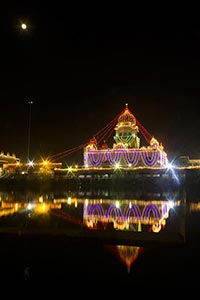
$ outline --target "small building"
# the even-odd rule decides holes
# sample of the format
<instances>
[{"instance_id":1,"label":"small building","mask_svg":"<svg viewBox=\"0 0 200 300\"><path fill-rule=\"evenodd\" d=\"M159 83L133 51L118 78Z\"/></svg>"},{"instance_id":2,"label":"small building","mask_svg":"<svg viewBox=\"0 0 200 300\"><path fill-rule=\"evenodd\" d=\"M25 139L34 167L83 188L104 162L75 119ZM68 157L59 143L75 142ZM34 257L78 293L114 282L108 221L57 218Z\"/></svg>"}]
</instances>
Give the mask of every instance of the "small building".
<instances>
[{"instance_id":1,"label":"small building","mask_svg":"<svg viewBox=\"0 0 200 300\"><path fill-rule=\"evenodd\" d=\"M20 161L19 158L17 158L15 154L10 155L9 153L5 154L2 151L0 154L0 168L2 168L5 166L3 165L16 163Z\"/></svg>"}]
</instances>

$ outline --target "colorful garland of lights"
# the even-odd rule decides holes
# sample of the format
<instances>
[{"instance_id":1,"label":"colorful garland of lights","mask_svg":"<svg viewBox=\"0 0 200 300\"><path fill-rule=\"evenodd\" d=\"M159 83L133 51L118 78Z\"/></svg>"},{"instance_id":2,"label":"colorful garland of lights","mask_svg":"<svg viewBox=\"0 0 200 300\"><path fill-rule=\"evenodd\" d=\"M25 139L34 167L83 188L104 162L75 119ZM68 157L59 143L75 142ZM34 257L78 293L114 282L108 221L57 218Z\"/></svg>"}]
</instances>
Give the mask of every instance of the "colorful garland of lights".
<instances>
[{"instance_id":1,"label":"colorful garland of lights","mask_svg":"<svg viewBox=\"0 0 200 300\"><path fill-rule=\"evenodd\" d=\"M84 152L84 164L89 167L101 167L104 163L108 163L109 165L114 167L118 164L123 167L127 167L133 166L131 167L142 166L150 167L161 166L167 166L167 158L165 153L159 150L146 150L146 151L139 149L125 149L117 150L113 149L103 150L92 150L88 149L88 150Z\"/></svg>"},{"instance_id":2,"label":"colorful garland of lights","mask_svg":"<svg viewBox=\"0 0 200 300\"><path fill-rule=\"evenodd\" d=\"M115 136L113 137L116 143L110 148L100 147L98 143L98 139L93 137L88 144L84 149L84 165L88 168L93 167L97 168L102 167L112 167L116 168L125 167L131 168L142 167L146 167L150 168L159 167L168 167L168 163L167 156L161 143L159 143L152 135L150 139L150 134L140 125L134 116L128 108L126 103L126 107L123 111L118 118L118 121L115 127ZM139 127L144 133L145 131L145 136L149 135L149 146L145 147L140 147L140 139L137 135L139 132Z\"/></svg>"}]
</instances>

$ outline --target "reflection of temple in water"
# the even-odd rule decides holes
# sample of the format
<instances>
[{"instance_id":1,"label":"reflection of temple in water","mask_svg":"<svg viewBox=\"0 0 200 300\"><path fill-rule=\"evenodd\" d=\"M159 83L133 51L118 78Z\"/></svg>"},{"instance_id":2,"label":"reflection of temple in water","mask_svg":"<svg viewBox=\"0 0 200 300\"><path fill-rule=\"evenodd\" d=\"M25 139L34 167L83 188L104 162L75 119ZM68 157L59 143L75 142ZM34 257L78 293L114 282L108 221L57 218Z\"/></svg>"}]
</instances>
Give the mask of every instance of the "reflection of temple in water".
<instances>
[{"instance_id":1,"label":"reflection of temple in water","mask_svg":"<svg viewBox=\"0 0 200 300\"><path fill-rule=\"evenodd\" d=\"M106 202L94 200L86 200L84 204L83 220L90 229L95 229L102 228L105 230L112 228L112 230L116 230L140 232L143 230L157 233L165 228L167 220L169 216L169 210L174 206L179 206L181 201L174 201L176 202L152 200L148 201L141 200ZM143 250L142 246L124 245L122 244L109 247L113 252L127 268L127 271L130 272L131 267Z\"/></svg>"},{"instance_id":2,"label":"reflection of temple in water","mask_svg":"<svg viewBox=\"0 0 200 300\"><path fill-rule=\"evenodd\" d=\"M131 267L138 257L143 250L143 247L137 246L120 245L116 245L114 246L110 246L109 248L119 259L126 267L129 274Z\"/></svg>"},{"instance_id":3,"label":"reflection of temple in water","mask_svg":"<svg viewBox=\"0 0 200 300\"><path fill-rule=\"evenodd\" d=\"M134 245L134 234L138 234L143 233L147 235L152 234L159 235L167 226L167 222L170 217L170 211L181 207L182 202L175 193L174 198L152 199L148 200L134 199L123 199L119 200L107 199L102 199L78 198L65 195L61 197L55 197L52 193L48 194L30 194L19 201L14 201L13 194L0 194L0 224L2 229L5 219L9 220L10 216L19 214L22 218L26 214L30 215L30 222L37 222L41 216L48 215L48 233L54 227L53 222L60 219L65 222L76 223L79 227L83 227L89 229L85 232L88 239L90 237L89 232L93 232L92 237L99 237L99 232L102 238L107 232L111 238L112 234L129 233L129 238L130 244L116 243L109 247L126 266L128 271L130 271L131 266L137 258L143 249L143 247ZM70 235L70 230L68 231L66 226L65 236ZM56 234L60 235L59 228ZM109 240L106 240L106 244L109 244ZM20 199L19 194L17 199ZM23 232L23 227L20 231Z\"/></svg>"},{"instance_id":4,"label":"reflection of temple in water","mask_svg":"<svg viewBox=\"0 0 200 300\"><path fill-rule=\"evenodd\" d=\"M158 232L166 224L166 220L169 215L169 211L172 206L180 205L180 201L175 202L154 200L149 201L143 200L135 200L107 201L103 202L102 200L87 200L84 202L83 213L83 220L87 227L93 229L100 227L106 229L111 227L116 230L123 230L142 231L144 230L148 231L150 227L153 232Z\"/></svg>"}]
</instances>

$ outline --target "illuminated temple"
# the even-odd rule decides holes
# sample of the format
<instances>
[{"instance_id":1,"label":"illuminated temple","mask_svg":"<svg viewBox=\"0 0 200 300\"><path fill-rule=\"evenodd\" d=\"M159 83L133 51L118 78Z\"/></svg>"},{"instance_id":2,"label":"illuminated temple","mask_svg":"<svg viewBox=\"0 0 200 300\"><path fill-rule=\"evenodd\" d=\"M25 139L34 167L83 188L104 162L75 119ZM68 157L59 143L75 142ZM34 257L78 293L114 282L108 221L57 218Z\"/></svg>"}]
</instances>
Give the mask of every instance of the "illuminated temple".
<instances>
[{"instance_id":1,"label":"illuminated temple","mask_svg":"<svg viewBox=\"0 0 200 300\"><path fill-rule=\"evenodd\" d=\"M161 143L160 143L152 136L148 132L138 121L132 113L126 104L125 108L117 118L116 120L114 129L115 133L113 137L114 141L112 148L108 146L104 138L106 133L113 125L113 123L106 127L99 137L99 141L95 135L84 149L84 166L88 168L94 167L99 168L111 167L128 168L139 168L143 167L150 168L165 168L168 163L167 155ZM147 146L141 146L139 134L141 133L146 140L148 144ZM103 140L102 144L99 143Z\"/></svg>"}]
</instances>

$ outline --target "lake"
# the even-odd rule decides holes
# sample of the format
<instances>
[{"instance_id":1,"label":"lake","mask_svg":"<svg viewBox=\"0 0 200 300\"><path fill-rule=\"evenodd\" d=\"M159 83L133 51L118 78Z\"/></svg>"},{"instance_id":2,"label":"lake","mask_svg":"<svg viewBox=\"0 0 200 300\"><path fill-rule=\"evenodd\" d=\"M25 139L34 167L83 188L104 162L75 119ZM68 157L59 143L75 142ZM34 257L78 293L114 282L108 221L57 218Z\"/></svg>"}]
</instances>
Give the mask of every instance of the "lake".
<instances>
[{"instance_id":1,"label":"lake","mask_svg":"<svg viewBox=\"0 0 200 300\"><path fill-rule=\"evenodd\" d=\"M0 230L1 234L0 247L1 261L0 265L1 283L18 283L24 286L29 287L42 282L50 284L51 288L67 284L68 288L72 290L82 284L87 285L87 287L101 289L102 286L151 287L162 287L166 289L171 284L175 287L180 287L180 283L186 288L194 288L198 283L199 256L200 208L200 201L198 190L193 193L183 187L176 186L178 188L154 189L144 190L136 188L129 193L114 193L108 189L93 189L73 191L66 189L43 192L39 191L25 190L0 191Z\"/></svg>"}]
</instances>

